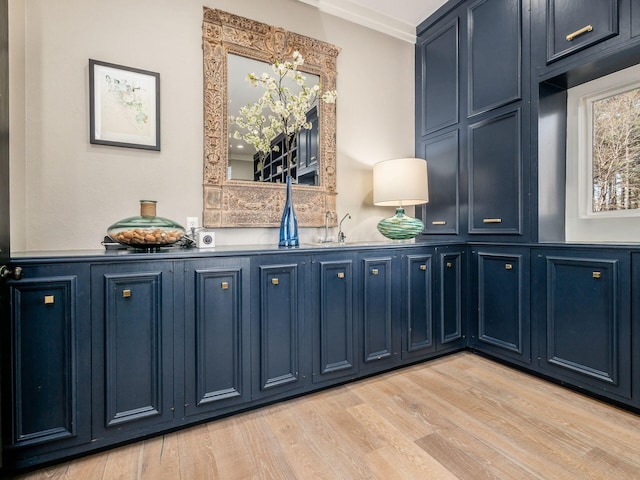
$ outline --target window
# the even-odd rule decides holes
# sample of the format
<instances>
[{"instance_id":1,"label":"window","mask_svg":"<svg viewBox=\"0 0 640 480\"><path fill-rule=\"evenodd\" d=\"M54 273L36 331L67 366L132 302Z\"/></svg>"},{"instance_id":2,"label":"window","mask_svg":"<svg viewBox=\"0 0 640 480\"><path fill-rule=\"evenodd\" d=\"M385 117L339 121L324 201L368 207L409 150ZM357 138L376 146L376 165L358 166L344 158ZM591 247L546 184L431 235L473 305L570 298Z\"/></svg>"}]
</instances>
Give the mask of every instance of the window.
<instances>
[{"instance_id":1,"label":"window","mask_svg":"<svg viewBox=\"0 0 640 480\"><path fill-rule=\"evenodd\" d=\"M606 241L635 242L640 241L640 65L614 73L568 90L567 107L567 142L566 239L573 241Z\"/></svg>"}]
</instances>

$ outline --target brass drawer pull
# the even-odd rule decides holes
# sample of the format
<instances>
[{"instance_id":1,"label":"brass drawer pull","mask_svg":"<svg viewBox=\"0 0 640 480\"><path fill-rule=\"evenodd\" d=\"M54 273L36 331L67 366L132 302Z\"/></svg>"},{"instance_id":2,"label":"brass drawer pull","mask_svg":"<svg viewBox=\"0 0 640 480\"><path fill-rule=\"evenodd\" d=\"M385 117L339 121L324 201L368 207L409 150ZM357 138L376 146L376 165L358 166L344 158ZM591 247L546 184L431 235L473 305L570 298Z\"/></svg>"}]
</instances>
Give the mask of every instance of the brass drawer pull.
<instances>
[{"instance_id":1,"label":"brass drawer pull","mask_svg":"<svg viewBox=\"0 0 640 480\"><path fill-rule=\"evenodd\" d=\"M511 270L513 269L513 265L508 263L506 264L505 265L505 269L507 270Z\"/></svg>"},{"instance_id":2,"label":"brass drawer pull","mask_svg":"<svg viewBox=\"0 0 640 480\"><path fill-rule=\"evenodd\" d=\"M426 264L421 264L419 268L421 269L419 270L426 271L427 267Z\"/></svg>"},{"instance_id":3,"label":"brass drawer pull","mask_svg":"<svg viewBox=\"0 0 640 480\"><path fill-rule=\"evenodd\" d=\"M46 295L44 298L44 304L53 304L55 303L55 299L54 295Z\"/></svg>"},{"instance_id":4,"label":"brass drawer pull","mask_svg":"<svg viewBox=\"0 0 640 480\"><path fill-rule=\"evenodd\" d=\"M379 270L374 268L374 269L371 270L371 274L373 275L377 275L379 274Z\"/></svg>"},{"instance_id":5,"label":"brass drawer pull","mask_svg":"<svg viewBox=\"0 0 640 480\"><path fill-rule=\"evenodd\" d=\"M446 265L447 268L452 268L453 266L454 265L450 262L447 262Z\"/></svg>"},{"instance_id":6,"label":"brass drawer pull","mask_svg":"<svg viewBox=\"0 0 640 480\"><path fill-rule=\"evenodd\" d=\"M131 297L131 291L130 289L126 289L122 291L122 296L123 298L127 298Z\"/></svg>"},{"instance_id":7,"label":"brass drawer pull","mask_svg":"<svg viewBox=\"0 0 640 480\"><path fill-rule=\"evenodd\" d=\"M446 221L431 221L432 225L446 225Z\"/></svg>"},{"instance_id":8,"label":"brass drawer pull","mask_svg":"<svg viewBox=\"0 0 640 480\"><path fill-rule=\"evenodd\" d=\"M345 276L344 272L338 272L337 274L337 278L341 279L345 278Z\"/></svg>"},{"instance_id":9,"label":"brass drawer pull","mask_svg":"<svg viewBox=\"0 0 640 480\"><path fill-rule=\"evenodd\" d=\"M490 223L502 223L502 219L500 218L484 218L483 221L483 223L489 224Z\"/></svg>"},{"instance_id":10,"label":"brass drawer pull","mask_svg":"<svg viewBox=\"0 0 640 480\"><path fill-rule=\"evenodd\" d=\"M279 279L277 278L273 278L272 277L271 282L274 285L278 285L279 283Z\"/></svg>"},{"instance_id":11,"label":"brass drawer pull","mask_svg":"<svg viewBox=\"0 0 640 480\"><path fill-rule=\"evenodd\" d=\"M592 25L588 25L566 36L566 41L571 41L577 37L585 33L590 32L594 29L593 28Z\"/></svg>"},{"instance_id":12,"label":"brass drawer pull","mask_svg":"<svg viewBox=\"0 0 640 480\"><path fill-rule=\"evenodd\" d=\"M229 287L229 283L227 282L222 282L221 284L221 288L224 290L228 289Z\"/></svg>"},{"instance_id":13,"label":"brass drawer pull","mask_svg":"<svg viewBox=\"0 0 640 480\"><path fill-rule=\"evenodd\" d=\"M601 277L601 272L597 271L595 271L592 273L592 277L595 279L600 279Z\"/></svg>"}]
</instances>

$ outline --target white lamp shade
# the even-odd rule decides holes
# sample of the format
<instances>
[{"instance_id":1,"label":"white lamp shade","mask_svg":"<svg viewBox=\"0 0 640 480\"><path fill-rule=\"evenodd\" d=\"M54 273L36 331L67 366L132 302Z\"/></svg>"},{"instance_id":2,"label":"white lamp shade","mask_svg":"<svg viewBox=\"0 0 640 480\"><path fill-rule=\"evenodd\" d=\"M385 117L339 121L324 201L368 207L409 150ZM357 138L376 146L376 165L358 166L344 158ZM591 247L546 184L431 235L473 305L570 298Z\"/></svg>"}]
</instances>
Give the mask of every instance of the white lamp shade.
<instances>
[{"instance_id":1,"label":"white lamp shade","mask_svg":"<svg viewBox=\"0 0 640 480\"><path fill-rule=\"evenodd\" d=\"M429 202L427 164L426 160L418 158L400 158L380 162L374 165L373 174L373 204L380 206L403 206L423 204Z\"/></svg>"}]
</instances>

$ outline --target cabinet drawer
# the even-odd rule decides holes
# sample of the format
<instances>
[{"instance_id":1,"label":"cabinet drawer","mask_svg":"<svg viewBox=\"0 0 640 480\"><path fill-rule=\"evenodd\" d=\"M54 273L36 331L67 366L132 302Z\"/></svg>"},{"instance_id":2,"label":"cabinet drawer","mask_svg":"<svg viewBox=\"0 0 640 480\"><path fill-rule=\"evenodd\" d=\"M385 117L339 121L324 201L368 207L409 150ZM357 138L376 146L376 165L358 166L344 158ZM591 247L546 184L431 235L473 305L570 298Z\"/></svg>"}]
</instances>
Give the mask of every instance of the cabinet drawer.
<instances>
[{"instance_id":1,"label":"cabinet drawer","mask_svg":"<svg viewBox=\"0 0 640 480\"><path fill-rule=\"evenodd\" d=\"M605 40L618 34L618 0L582 0L578 1L556 0L547 0L546 8L547 50L547 63L550 63Z\"/></svg>"}]
</instances>

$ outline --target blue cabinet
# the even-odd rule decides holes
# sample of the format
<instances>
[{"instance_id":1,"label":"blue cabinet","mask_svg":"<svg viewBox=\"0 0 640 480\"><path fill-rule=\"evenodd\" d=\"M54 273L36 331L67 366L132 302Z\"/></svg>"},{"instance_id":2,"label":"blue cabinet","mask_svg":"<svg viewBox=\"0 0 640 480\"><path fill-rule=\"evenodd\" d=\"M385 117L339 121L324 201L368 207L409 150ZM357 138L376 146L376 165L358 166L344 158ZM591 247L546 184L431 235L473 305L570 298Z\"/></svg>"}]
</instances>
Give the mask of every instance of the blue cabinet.
<instances>
[{"instance_id":1,"label":"blue cabinet","mask_svg":"<svg viewBox=\"0 0 640 480\"><path fill-rule=\"evenodd\" d=\"M409 254L402 257L403 267L402 279L404 284L402 300L403 337L402 360L409 359L422 358L434 353L436 346L433 316L433 286L434 252L430 251L420 254Z\"/></svg>"},{"instance_id":2,"label":"blue cabinet","mask_svg":"<svg viewBox=\"0 0 640 480\"><path fill-rule=\"evenodd\" d=\"M417 137L429 134L444 128L457 124L459 120L459 89L460 82L459 47L459 28L460 18L456 15L442 21L436 26L419 36L416 46L416 65L419 81L416 85L416 123L418 127Z\"/></svg>"},{"instance_id":3,"label":"blue cabinet","mask_svg":"<svg viewBox=\"0 0 640 480\"><path fill-rule=\"evenodd\" d=\"M90 359L91 355L89 305L89 270L87 265L61 264L48 266L25 266L22 280L9 282L11 313L10 327L4 332L9 332L10 342L3 343L13 369L10 375L5 372L5 380L11 378L11 389L3 392L10 414L3 419L5 438L5 457L13 461L38 454L47 458L47 453L91 442L91 397L86 382L90 375Z\"/></svg>"},{"instance_id":4,"label":"blue cabinet","mask_svg":"<svg viewBox=\"0 0 640 480\"><path fill-rule=\"evenodd\" d=\"M417 209L425 225L425 234L435 234L453 238L472 238L478 235L493 239L511 238L518 242L526 241L537 233L530 223L531 177L529 165L530 101L530 69L529 0L478 0L455 3L438 21L428 20L418 28L419 38L416 48L416 155L428 161L431 199L429 203Z\"/></svg>"},{"instance_id":5,"label":"blue cabinet","mask_svg":"<svg viewBox=\"0 0 640 480\"><path fill-rule=\"evenodd\" d=\"M563 249L563 250L534 250L534 276L536 283L533 300L535 321L538 326L540 339L539 369L555 378L602 395L618 399L629 399L631 394L631 337L629 292L630 288L630 256L628 252Z\"/></svg>"},{"instance_id":6,"label":"blue cabinet","mask_svg":"<svg viewBox=\"0 0 640 480\"><path fill-rule=\"evenodd\" d=\"M313 383L321 383L355 375L358 371L357 351L358 345L357 338L355 300L355 254L331 254L316 256L313 261L311 289L315 291L313 298L313 319L312 323L313 335Z\"/></svg>"},{"instance_id":7,"label":"blue cabinet","mask_svg":"<svg viewBox=\"0 0 640 480\"><path fill-rule=\"evenodd\" d=\"M126 438L128 432L168 424L173 419L174 403L174 351L174 321L173 261L149 261L93 265L91 269L91 290L93 433L95 439L114 437Z\"/></svg>"},{"instance_id":8,"label":"blue cabinet","mask_svg":"<svg viewBox=\"0 0 640 480\"><path fill-rule=\"evenodd\" d=\"M435 265L437 270L436 281L434 309L436 332L436 346L439 353L446 351L463 349L466 345L466 314L467 248L463 246L453 246L449 247L437 247L437 257Z\"/></svg>"},{"instance_id":9,"label":"blue cabinet","mask_svg":"<svg viewBox=\"0 0 640 480\"><path fill-rule=\"evenodd\" d=\"M185 412L187 416L216 413L242 403L248 403L251 398L250 303L249 258L235 257L230 259L218 258L184 261L184 370Z\"/></svg>"},{"instance_id":10,"label":"blue cabinet","mask_svg":"<svg viewBox=\"0 0 640 480\"><path fill-rule=\"evenodd\" d=\"M545 5L546 23L546 62L550 63L596 44L617 35L619 31L618 6L619 0L583 0L576 2L561 0L547 0Z\"/></svg>"},{"instance_id":11,"label":"blue cabinet","mask_svg":"<svg viewBox=\"0 0 640 480\"><path fill-rule=\"evenodd\" d=\"M531 336L529 303L530 295L529 284L530 270L528 249L513 247L479 247L473 249L473 280L475 284L473 295L474 314L469 318L471 333L470 346L477 350L518 364L529 365L531 361Z\"/></svg>"},{"instance_id":12,"label":"blue cabinet","mask_svg":"<svg viewBox=\"0 0 640 480\"><path fill-rule=\"evenodd\" d=\"M307 322L306 301L307 287L310 286L308 256L292 254L288 255L274 256L264 259L257 257L252 268L252 304L253 314L251 331L253 339L252 351L254 355L252 370L252 399L275 395L285 395L308 384L311 376L311 337Z\"/></svg>"},{"instance_id":13,"label":"blue cabinet","mask_svg":"<svg viewBox=\"0 0 640 480\"><path fill-rule=\"evenodd\" d=\"M476 115L522 99L522 63L523 21L521 0L478 0L468 5L468 27L467 31L468 53L468 116Z\"/></svg>"},{"instance_id":14,"label":"blue cabinet","mask_svg":"<svg viewBox=\"0 0 640 480\"><path fill-rule=\"evenodd\" d=\"M524 177L523 175L522 114L519 107L479 121L470 125L468 135L469 206L469 234L522 234Z\"/></svg>"},{"instance_id":15,"label":"blue cabinet","mask_svg":"<svg viewBox=\"0 0 640 480\"><path fill-rule=\"evenodd\" d=\"M393 282L398 282L397 259L392 250L372 252L359 255L360 297L358 308L360 313L359 322L361 327L360 360L360 371L377 371L387 369L397 364L400 360L401 340L400 327L400 312L397 303L400 299L399 290L393 289Z\"/></svg>"}]
</instances>

